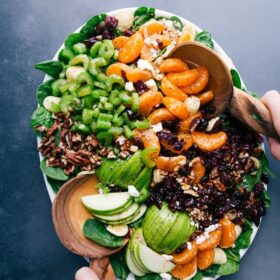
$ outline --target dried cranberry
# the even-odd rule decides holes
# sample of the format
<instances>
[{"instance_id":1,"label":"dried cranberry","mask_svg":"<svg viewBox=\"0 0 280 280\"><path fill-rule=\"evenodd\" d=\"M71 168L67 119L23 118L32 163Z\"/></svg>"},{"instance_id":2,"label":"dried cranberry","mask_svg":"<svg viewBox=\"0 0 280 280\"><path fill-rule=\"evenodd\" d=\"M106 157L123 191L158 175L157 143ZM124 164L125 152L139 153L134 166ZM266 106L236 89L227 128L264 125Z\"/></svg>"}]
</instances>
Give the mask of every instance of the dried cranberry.
<instances>
[{"instance_id":1,"label":"dried cranberry","mask_svg":"<svg viewBox=\"0 0 280 280\"><path fill-rule=\"evenodd\" d=\"M144 82L145 81L139 80L141 81L136 81L138 82L134 83L135 90L136 88L137 93L141 94L147 91L148 91L149 88L147 86Z\"/></svg>"},{"instance_id":2,"label":"dried cranberry","mask_svg":"<svg viewBox=\"0 0 280 280\"><path fill-rule=\"evenodd\" d=\"M104 27L105 27L103 23L99 23L96 28L95 31L95 35L101 35L103 33L104 29Z\"/></svg>"},{"instance_id":3,"label":"dried cranberry","mask_svg":"<svg viewBox=\"0 0 280 280\"><path fill-rule=\"evenodd\" d=\"M168 121L162 122L163 128L165 128L169 130L174 133L178 133L177 132L179 129L180 124L179 120L175 120L171 121Z\"/></svg>"},{"instance_id":4,"label":"dried cranberry","mask_svg":"<svg viewBox=\"0 0 280 280\"><path fill-rule=\"evenodd\" d=\"M144 145L143 141L139 138L133 138L132 141L134 145L138 146L139 149L144 149Z\"/></svg>"},{"instance_id":5,"label":"dried cranberry","mask_svg":"<svg viewBox=\"0 0 280 280\"><path fill-rule=\"evenodd\" d=\"M186 176L190 174L191 170L191 168L187 165L185 165L179 169L179 172L178 170L179 175L184 176Z\"/></svg>"},{"instance_id":6,"label":"dried cranberry","mask_svg":"<svg viewBox=\"0 0 280 280\"><path fill-rule=\"evenodd\" d=\"M105 29L102 35L102 39L105 40L106 39L110 39L108 40L112 39L112 36L109 30L107 29Z\"/></svg>"},{"instance_id":7,"label":"dried cranberry","mask_svg":"<svg viewBox=\"0 0 280 280\"><path fill-rule=\"evenodd\" d=\"M129 29L127 31L126 29L123 33L123 35L128 37L132 36L135 32Z\"/></svg>"},{"instance_id":8,"label":"dried cranberry","mask_svg":"<svg viewBox=\"0 0 280 280\"><path fill-rule=\"evenodd\" d=\"M269 175L267 173L263 173L261 176L261 180L266 184L270 183L269 182Z\"/></svg>"},{"instance_id":9,"label":"dried cranberry","mask_svg":"<svg viewBox=\"0 0 280 280\"><path fill-rule=\"evenodd\" d=\"M255 184L253 189L254 193L256 196L260 196L263 192L264 191L264 187L263 183L259 183Z\"/></svg>"},{"instance_id":10,"label":"dried cranberry","mask_svg":"<svg viewBox=\"0 0 280 280\"><path fill-rule=\"evenodd\" d=\"M116 28L118 24L118 19L116 17L110 16L106 16L105 20L105 24L108 29L112 30Z\"/></svg>"},{"instance_id":11,"label":"dried cranberry","mask_svg":"<svg viewBox=\"0 0 280 280\"><path fill-rule=\"evenodd\" d=\"M134 121L137 117L137 114L134 112L130 110L127 110L126 112L128 117L130 121Z\"/></svg>"},{"instance_id":12,"label":"dried cranberry","mask_svg":"<svg viewBox=\"0 0 280 280\"><path fill-rule=\"evenodd\" d=\"M164 46L162 40L158 39L156 39L156 41L158 45L158 46L161 50Z\"/></svg>"},{"instance_id":13,"label":"dried cranberry","mask_svg":"<svg viewBox=\"0 0 280 280\"><path fill-rule=\"evenodd\" d=\"M96 37L94 36L84 41L85 44L87 48L90 48L98 41Z\"/></svg>"},{"instance_id":14,"label":"dried cranberry","mask_svg":"<svg viewBox=\"0 0 280 280\"><path fill-rule=\"evenodd\" d=\"M208 125L208 121L204 118L201 118L196 126L195 130L196 129L198 131L205 131Z\"/></svg>"}]
</instances>

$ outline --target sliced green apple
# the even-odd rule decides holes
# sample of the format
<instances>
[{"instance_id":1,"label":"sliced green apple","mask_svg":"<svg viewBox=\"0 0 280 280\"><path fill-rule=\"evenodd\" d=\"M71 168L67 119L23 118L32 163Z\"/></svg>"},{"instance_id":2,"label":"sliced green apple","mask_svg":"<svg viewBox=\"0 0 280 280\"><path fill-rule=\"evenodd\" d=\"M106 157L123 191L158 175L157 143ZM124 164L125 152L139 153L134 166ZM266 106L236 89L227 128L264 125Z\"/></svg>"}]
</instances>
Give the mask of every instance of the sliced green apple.
<instances>
[{"instance_id":1,"label":"sliced green apple","mask_svg":"<svg viewBox=\"0 0 280 280\"><path fill-rule=\"evenodd\" d=\"M125 254L126 263L129 269L134 275L139 276L143 276L147 273L146 272L142 270L134 260L132 257L132 255L130 250L127 246L126 251L126 256Z\"/></svg>"},{"instance_id":2,"label":"sliced green apple","mask_svg":"<svg viewBox=\"0 0 280 280\"><path fill-rule=\"evenodd\" d=\"M119 214L107 216L108 215L100 215L95 214L94 216L99 219L103 221L108 222L109 224L117 222L118 223L119 221L119 223L131 220L139 213L140 209L140 205L138 204L132 204L132 206L125 211Z\"/></svg>"},{"instance_id":3,"label":"sliced green apple","mask_svg":"<svg viewBox=\"0 0 280 280\"><path fill-rule=\"evenodd\" d=\"M149 270L155 273L165 273L170 271L175 268L175 264L170 261L166 260L165 258L148 247L144 245L137 243L139 244L135 244L135 247L136 253L147 270Z\"/></svg>"},{"instance_id":4,"label":"sliced green apple","mask_svg":"<svg viewBox=\"0 0 280 280\"><path fill-rule=\"evenodd\" d=\"M147 206L143 204L143 205L140 206L140 210L139 213L128 223L132 223L136 221L142 217L145 213L147 208Z\"/></svg>"},{"instance_id":5,"label":"sliced green apple","mask_svg":"<svg viewBox=\"0 0 280 280\"><path fill-rule=\"evenodd\" d=\"M129 194L128 192L119 192L117 193L99 194L86 196L82 197L81 200L84 206L90 211L95 214L105 215L109 215L116 214L120 212L128 205L132 203L132 198Z\"/></svg>"}]
</instances>

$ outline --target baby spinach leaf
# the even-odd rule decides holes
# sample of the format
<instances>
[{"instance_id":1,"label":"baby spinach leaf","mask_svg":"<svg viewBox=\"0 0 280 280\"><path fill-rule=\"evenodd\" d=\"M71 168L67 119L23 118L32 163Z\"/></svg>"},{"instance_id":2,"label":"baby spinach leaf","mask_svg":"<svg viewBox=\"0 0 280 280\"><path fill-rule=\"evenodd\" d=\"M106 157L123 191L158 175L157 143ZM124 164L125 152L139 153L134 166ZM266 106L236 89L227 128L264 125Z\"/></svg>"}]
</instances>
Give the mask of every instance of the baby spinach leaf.
<instances>
[{"instance_id":1,"label":"baby spinach leaf","mask_svg":"<svg viewBox=\"0 0 280 280\"><path fill-rule=\"evenodd\" d=\"M269 208L271 205L271 199L269 195L267 190L264 190L262 193L262 200L263 198L265 208Z\"/></svg>"},{"instance_id":2,"label":"baby spinach leaf","mask_svg":"<svg viewBox=\"0 0 280 280\"><path fill-rule=\"evenodd\" d=\"M209 268L203 271L203 276L208 277L215 277L217 273L217 271L219 267L220 266L216 264L212 264Z\"/></svg>"},{"instance_id":3,"label":"baby spinach leaf","mask_svg":"<svg viewBox=\"0 0 280 280\"><path fill-rule=\"evenodd\" d=\"M242 87L241 79L238 72L236 71L238 70L232 69L230 70L233 82L233 85L238 88L241 89Z\"/></svg>"},{"instance_id":4,"label":"baby spinach leaf","mask_svg":"<svg viewBox=\"0 0 280 280\"><path fill-rule=\"evenodd\" d=\"M264 152L263 152L260 157L259 159L261 163L262 169L262 173L267 173L270 177L275 178L275 175L274 174L269 167L269 163L267 158Z\"/></svg>"},{"instance_id":5,"label":"baby spinach leaf","mask_svg":"<svg viewBox=\"0 0 280 280\"><path fill-rule=\"evenodd\" d=\"M119 237L112 234L108 231L106 229L105 225L101 222L95 219L88 219L84 224L83 228L83 232L84 236L101 245L106 247L115 248L122 246L124 241L122 237Z\"/></svg>"},{"instance_id":6,"label":"baby spinach leaf","mask_svg":"<svg viewBox=\"0 0 280 280\"><path fill-rule=\"evenodd\" d=\"M55 180L51 178L47 177L47 180L51 186L54 192L57 193L60 188L61 188L64 183L64 181Z\"/></svg>"},{"instance_id":7,"label":"baby spinach leaf","mask_svg":"<svg viewBox=\"0 0 280 280\"><path fill-rule=\"evenodd\" d=\"M67 181L69 179L69 175L68 177L64 172L63 169L62 169L58 167L51 167L47 165L46 160L47 162L46 158L42 160L40 164L40 167L43 173L48 177L55 180L63 181Z\"/></svg>"},{"instance_id":8,"label":"baby spinach leaf","mask_svg":"<svg viewBox=\"0 0 280 280\"><path fill-rule=\"evenodd\" d=\"M214 48L214 44L212 40L211 33L208 31L204 30L204 31L197 33L195 37L195 41L202 43L208 47L212 49Z\"/></svg>"},{"instance_id":9,"label":"baby spinach leaf","mask_svg":"<svg viewBox=\"0 0 280 280\"><path fill-rule=\"evenodd\" d=\"M250 239L253 231L252 227L252 223L246 220L245 225L246 226L244 230L242 232L238 238L235 243L236 247L236 248L241 249L245 249L249 247L250 243Z\"/></svg>"},{"instance_id":10,"label":"baby spinach leaf","mask_svg":"<svg viewBox=\"0 0 280 280\"><path fill-rule=\"evenodd\" d=\"M75 56L74 52L70 49L66 48L64 48L59 52L58 56L58 60L66 64L68 64L69 61Z\"/></svg>"},{"instance_id":11,"label":"baby spinach leaf","mask_svg":"<svg viewBox=\"0 0 280 280\"><path fill-rule=\"evenodd\" d=\"M135 276L135 279L138 280L162 280L161 276L158 274L154 273L150 273L143 276L141 276L139 277L140 276Z\"/></svg>"},{"instance_id":12,"label":"baby spinach leaf","mask_svg":"<svg viewBox=\"0 0 280 280\"><path fill-rule=\"evenodd\" d=\"M54 61L48 60L49 61L44 61L37 64L35 64L35 68L41 71L42 71L47 74L54 78L58 78L63 68L63 64L62 63L58 61Z\"/></svg>"},{"instance_id":13,"label":"baby spinach leaf","mask_svg":"<svg viewBox=\"0 0 280 280\"><path fill-rule=\"evenodd\" d=\"M40 134L37 130L36 132L36 127L41 126L45 126L46 128L50 128L54 122L54 121L50 112L48 111L43 107L38 107L33 113L31 117L31 126L36 134L40 135Z\"/></svg>"},{"instance_id":14,"label":"baby spinach leaf","mask_svg":"<svg viewBox=\"0 0 280 280\"><path fill-rule=\"evenodd\" d=\"M135 10L134 14L135 18L137 16L141 16L147 14L148 10L148 8L144 6L142 7L140 7Z\"/></svg>"},{"instance_id":15,"label":"baby spinach leaf","mask_svg":"<svg viewBox=\"0 0 280 280\"><path fill-rule=\"evenodd\" d=\"M72 49L73 45L75 45L75 44L83 41L87 39L86 35L82 33L75 33L68 35L68 36L65 41L64 44L67 49Z\"/></svg>"},{"instance_id":16,"label":"baby spinach leaf","mask_svg":"<svg viewBox=\"0 0 280 280\"><path fill-rule=\"evenodd\" d=\"M134 30L138 30L139 27L150 20L155 17L155 9L153 8L141 7L137 9L136 10L134 14L134 20L132 25L132 29Z\"/></svg>"},{"instance_id":17,"label":"baby spinach leaf","mask_svg":"<svg viewBox=\"0 0 280 280\"><path fill-rule=\"evenodd\" d=\"M227 263L226 263L222 265L220 265L219 269L218 267L217 274L220 275L227 275L235 273L239 270L239 262L237 262L231 259L228 259Z\"/></svg>"},{"instance_id":18,"label":"baby spinach leaf","mask_svg":"<svg viewBox=\"0 0 280 280\"><path fill-rule=\"evenodd\" d=\"M203 274L199 269L196 274L191 280L202 280L203 278Z\"/></svg>"},{"instance_id":19,"label":"baby spinach leaf","mask_svg":"<svg viewBox=\"0 0 280 280\"><path fill-rule=\"evenodd\" d=\"M126 280L128 275L130 272L126 264L125 257L125 249L122 249L121 251L109 257L111 265L118 280Z\"/></svg>"},{"instance_id":20,"label":"baby spinach leaf","mask_svg":"<svg viewBox=\"0 0 280 280\"><path fill-rule=\"evenodd\" d=\"M40 87L37 88L36 97L38 102L42 107L44 99L48 96L49 96L53 95L51 85L54 80L52 79L38 86Z\"/></svg>"},{"instance_id":21,"label":"baby spinach leaf","mask_svg":"<svg viewBox=\"0 0 280 280\"><path fill-rule=\"evenodd\" d=\"M90 37L93 33L97 25L105 19L106 15L107 14L101 14L93 17L84 25L80 31L80 33L84 34L86 37Z\"/></svg>"},{"instance_id":22,"label":"baby spinach leaf","mask_svg":"<svg viewBox=\"0 0 280 280\"><path fill-rule=\"evenodd\" d=\"M238 271L239 270L240 258L239 249L235 247L235 248L225 250L227 257L227 263L220 265L217 271L217 274L220 275L227 275L232 274Z\"/></svg>"}]
</instances>

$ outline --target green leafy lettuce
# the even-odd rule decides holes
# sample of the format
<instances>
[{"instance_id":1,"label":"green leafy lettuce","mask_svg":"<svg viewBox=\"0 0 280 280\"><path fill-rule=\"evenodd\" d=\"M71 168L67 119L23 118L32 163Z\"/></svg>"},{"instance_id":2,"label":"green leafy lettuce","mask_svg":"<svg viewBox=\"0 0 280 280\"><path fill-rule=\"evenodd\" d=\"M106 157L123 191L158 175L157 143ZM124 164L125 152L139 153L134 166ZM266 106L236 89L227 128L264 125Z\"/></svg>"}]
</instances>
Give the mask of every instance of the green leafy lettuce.
<instances>
[{"instance_id":1,"label":"green leafy lettuce","mask_svg":"<svg viewBox=\"0 0 280 280\"><path fill-rule=\"evenodd\" d=\"M126 264L125 257L125 249L122 249L122 250L113 255L109 256L110 262L113 269L116 277L120 280L126 280L127 277L130 272Z\"/></svg>"},{"instance_id":2,"label":"green leafy lettuce","mask_svg":"<svg viewBox=\"0 0 280 280\"><path fill-rule=\"evenodd\" d=\"M132 29L134 30L138 30L140 26L147 22L153 18L155 17L155 10L154 8L140 7L139 8L135 10L134 15L134 20L132 25Z\"/></svg>"},{"instance_id":3,"label":"green leafy lettuce","mask_svg":"<svg viewBox=\"0 0 280 280\"><path fill-rule=\"evenodd\" d=\"M212 49L214 48L214 43L212 39L211 33L208 31L204 30L204 31L197 33L195 37L195 41L199 42L203 44Z\"/></svg>"}]
</instances>

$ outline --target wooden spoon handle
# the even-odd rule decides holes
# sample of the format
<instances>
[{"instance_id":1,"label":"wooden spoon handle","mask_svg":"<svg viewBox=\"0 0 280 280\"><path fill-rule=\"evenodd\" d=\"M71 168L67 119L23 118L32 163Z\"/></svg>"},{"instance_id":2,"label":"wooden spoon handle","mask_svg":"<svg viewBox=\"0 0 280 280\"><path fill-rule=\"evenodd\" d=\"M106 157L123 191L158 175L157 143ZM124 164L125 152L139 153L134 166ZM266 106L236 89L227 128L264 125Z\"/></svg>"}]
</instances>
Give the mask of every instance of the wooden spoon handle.
<instances>
[{"instance_id":1,"label":"wooden spoon handle","mask_svg":"<svg viewBox=\"0 0 280 280\"><path fill-rule=\"evenodd\" d=\"M96 273L100 280L116 280L116 277L113 270L108 257L103 257L105 258L97 259L92 259L91 258L89 267Z\"/></svg>"},{"instance_id":2,"label":"wooden spoon handle","mask_svg":"<svg viewBox=\"0 0 280 280\"><path fill-rule=\"evenodd\" d=\"M280 142L280 137L277 133L273 124L272 118L270 112L266 106L259 99L255 98L249 94L235 87L234 88L234 92L229 109L231 114L243 122L253 130L264 135L274 138Z\"/></svg>"}]
</instances>

